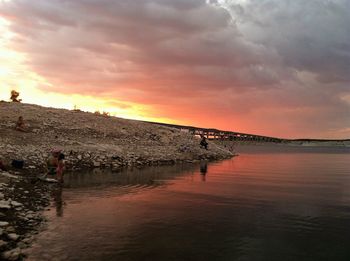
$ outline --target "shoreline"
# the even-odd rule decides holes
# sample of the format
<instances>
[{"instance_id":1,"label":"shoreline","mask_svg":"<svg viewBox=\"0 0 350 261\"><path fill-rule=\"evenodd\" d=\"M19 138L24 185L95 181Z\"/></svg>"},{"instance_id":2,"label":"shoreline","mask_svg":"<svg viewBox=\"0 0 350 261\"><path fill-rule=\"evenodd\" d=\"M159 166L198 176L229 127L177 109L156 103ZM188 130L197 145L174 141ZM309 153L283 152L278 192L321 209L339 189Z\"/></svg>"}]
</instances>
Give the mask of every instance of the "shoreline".
<instances>
[{"instance_id":1,"label":"shoreline","mask_svg":"<svg viewBox=\"0 0 350 261\"><path fill-rule=\"evenodd\" d=\"M26 251L31 245L35 236L40 230L45 221L45 219L42 211L50 205L50 196L51 192L55 187L51 184L46 184L33 177L23 176L23 173L11 171L6 172L2 171L0 175L0 249L2 260L21 260L26 257Z\"/></svg>"},{"instance_id":2,"label":"shoreline","mask_svg":"<svg viewBox=\"0 0 350 261\"><path fill-rule=\"evenodd\" d=\"M49 206L52 192L60 185L43 181L38 178L46 172L46 160L54 148L60 148L66 156L66 171L80 171L97 168L109 169L118 172L125 168L134 167L139 168L147 166L168 165L197 162L201 160L207 160L211 161L231 158L235 154L209 140L209 151L199 147L199 139L175 129L136 121L104 116L86 112L49 108L28 104L0 102L0 159L5 165L10 166L12 160L24 160L24 169L16 169L9 167L7 171L0 171L0 250L2 259L9 260L23 260L26 256L26 250L31 244L34 239L34 235L38 233L45 221L42 211ZM16 121L19 116L23 116L26 126L26 132L21 132L14 129Z\"/></svg>"},{"instance_id":3,"label":"shoreline","mask_svg":"<svg viewBox=\"0 0 350 261\"><path fill-rule=\"evenodd\" d=\"M28 256L28 252L33 243L37 234L44 230L47 220L43 212L53 207L51 204L56 191L64 189L64 186L58 183L47 182L38 178L35 174L23 171L12 171L14 170L4 171L0 171L0 254L1 260L25 260ZM152 166L144 165L138 165L134 166L128 166L117 170L119 172L134 168L146 168ZM201 160L194 160L181 163L177 165L186 164L198 164ZM210 160L214 162L226 159ZM84 169L88 171L96 168ZM107 170L113 172L111 169Z\"/></svg>"},{"instance_id":4,"label":"shoreline","mask_svg":"<svg viewBox=\"0 0 350 261\"><path fill-rule=\"evenodd\" d=\"M67 170L75 170L89 168L109 168L117 170L123 167L139 165L153 165L172 164L202 159L217 160L233 157L233 153L218 145L213 142L209 141L209 151L199 147L199 139L191 135L172 128L131 120L94 114L86 112L49 108L28 104L0 102L0 116L3 120L0 124L0 159L8 165L13 159L24 160L26 169L31 172L46 171L46 161L53 149L58 148L62 150L66 156L66 164ZM18 116L23 116L27 132L13 130Z\"/></svg>"}]
</instances>

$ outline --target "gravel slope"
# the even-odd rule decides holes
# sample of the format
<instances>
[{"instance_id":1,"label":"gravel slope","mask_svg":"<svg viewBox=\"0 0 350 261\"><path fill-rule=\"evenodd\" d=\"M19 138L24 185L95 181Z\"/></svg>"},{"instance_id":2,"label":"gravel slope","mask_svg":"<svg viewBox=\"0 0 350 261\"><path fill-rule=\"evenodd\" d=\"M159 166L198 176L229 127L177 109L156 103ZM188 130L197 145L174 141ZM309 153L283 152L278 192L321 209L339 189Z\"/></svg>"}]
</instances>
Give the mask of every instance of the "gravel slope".
<instances>
[{"instance_id":1,"label":"gravel slope","mask_svg":"<svg viewBox=\"0 0 350 261\"><path fill-rule=\"evenodd\" d=\"M232 153L217 144L210 143L208 151L200 148L198 139L189 134L170 128L142 122L98 115L91 113L61 109L49 108L28 104L0 102L0 158L7 163L14 159L25 160L25 165L27 169L44 171L46 159L53 148L60 148L64 150L68 169L73 169L97 167L103 167L117 169L124 166L139 165L145 165L170 164L183 161L191 161L201 159L221 159L231 157ZM14 130L15 124L19 116L23 116L29 132L25 133Z\"/></svg>"}]
</instances>

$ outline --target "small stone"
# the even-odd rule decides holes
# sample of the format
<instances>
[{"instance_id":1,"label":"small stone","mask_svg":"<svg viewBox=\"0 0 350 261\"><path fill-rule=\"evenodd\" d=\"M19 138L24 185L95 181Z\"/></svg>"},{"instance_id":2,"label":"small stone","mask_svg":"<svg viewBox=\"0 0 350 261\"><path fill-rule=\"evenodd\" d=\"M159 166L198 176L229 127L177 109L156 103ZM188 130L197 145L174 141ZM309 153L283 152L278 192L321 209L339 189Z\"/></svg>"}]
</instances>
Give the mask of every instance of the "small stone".
<instances>
[{"instance_id":1,"label":"small stone","mask_svg":"<svg viewBox=\"0 0 350 261\"><path fill-rule=\"evenodd\" d=\"M9 225L9 222L4 221L0 221L0 227L4 227Z\"/></svg>"},{"instance_id":2,"label":"small stone","mask_svg":"<svg viewBox=\"0 0 350 261\"><path fill-rule=\"evenodd\" d=\"M28 237L22 240L22 242L26 244L29 244L33 242L33 237Z\"/></svg>"},{"instance_id":3,"label":"small stone","mask_svg":"<svg viewBox=\"0 0 350 261\"><path fill-rule=\"evenodd\" d=\"M16 245L21 249L23 249L27 247L27 244L23 243L25 242L20 242Z\"/></svg>"},{"instance_id":4,"label":"small stone","mask_svg":"<svg viewBox=\"0 0 350 261\"><path fill-rule=\"evenodd\" d=\"M13 241L17 241L19 237L20 236L14 233L11 233L7 235L8 238Z\"/></svg>"},{"instance_id":5,"label":"small stone","mask_svg":"<svg viewBox=\"0 0 350 261\"><path fill-rule=\"evenodd\" d=\"M97 161L94 161L93 164L94 167L100 167L101 165L101 163Z\"/></svg>"},{"instance_id":6,"label":"small stone","mask_svg":"<svg viewBox=\"0 0 350 261\"><path fill-rule=\"evenodd\" d=\"M8 242L6 242L2 240L0 240L0 248L8 244L6 243Z\"/></svg>"},{"instance_id":7,"label":"small stone","mask_svg":"<svg viewBox=\"0 0 350 261\"><path fill-rule=\"evenodd\" d=\"M11 207L7 201L2 200L1 202L0 200L0 209L10 209Z\"/></svg>"},{"instance_id":8,"label":"small stone","mask_svg":"<svg viewBox=\"0 0 350 261\"><path fill-rule=\"evenodd\" d=\"M11 205L15 207L19 207L23 205L23 204L20 203L16 201L11 201Z\"/></svg>"},{"instance_id":9,"label":"small stone","mask_svg":"<svg viewBox=\"0 0 350 261\"><path fill-rule=\"evenodd\" d=\"M11 233L15 232L15 228L11 226L7 226L9 227L6 227L6 231L7 233Z\"/></svg>"},{"instance_id":10,"label":"small stone","mask_svg":"<svg viewBox=\"0 0 350 261\"><path fill-rule=\"evenodd\" d=\"M21 253L21 250L19 248L15 248L17 249L10 250L3 253L2 256L5 260L18 260Z\"/></svg>"}]
</instances>

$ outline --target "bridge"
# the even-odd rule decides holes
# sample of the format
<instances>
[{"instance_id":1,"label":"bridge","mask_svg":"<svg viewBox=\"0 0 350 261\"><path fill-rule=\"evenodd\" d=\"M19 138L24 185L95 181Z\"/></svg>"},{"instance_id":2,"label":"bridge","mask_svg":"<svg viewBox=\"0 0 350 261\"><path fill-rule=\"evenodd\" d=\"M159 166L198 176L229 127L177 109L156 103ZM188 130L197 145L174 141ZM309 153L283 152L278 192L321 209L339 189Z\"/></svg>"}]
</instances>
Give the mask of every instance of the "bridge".
<instances>
[{"instance_id":1,"label":"bridge","mask_svg":"<svg viewBox=\"0 0 350 261\"><path fill-rule=\"evenodd\" d=\"M252 134L243 133L230 131L226 131L210 128L202 128L190 126L177 125L173 124L162 123L152 122L146 122L153 124L160 125L181 130L181 131L188 132L194 135L199 137L203 136L210 140L218 140L241 141L248 141L267 142L271 142L280 143L288 140L272 137L264 136Z\"/></svg>"}]
</instances>

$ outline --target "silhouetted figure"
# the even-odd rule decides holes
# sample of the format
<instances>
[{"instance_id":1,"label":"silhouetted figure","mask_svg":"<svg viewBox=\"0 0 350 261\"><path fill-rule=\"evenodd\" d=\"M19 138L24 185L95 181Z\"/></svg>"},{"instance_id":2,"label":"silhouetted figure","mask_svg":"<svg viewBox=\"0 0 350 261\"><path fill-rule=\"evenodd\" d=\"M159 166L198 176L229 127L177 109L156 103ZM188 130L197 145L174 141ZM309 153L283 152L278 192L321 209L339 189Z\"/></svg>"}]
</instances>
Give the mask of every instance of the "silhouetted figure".
<instances>
[{"instance_id":1,"label":"silhouetted figure","mask_svg":"<svg viewBox=\"0 0 350 261\"><path fill-rule=\"evenodd\" d=\"M207 151L208 149L208 142L206 140L205 136L203 136L201 137L200 146L206 149Z\"/></svg>"},{"instance_id":2,"label":"silhouetted figure","mask_svg":"<svg viewBox=\"0 0 350 261\"><path fill-rule=\"evenodd\" d=\"M10 100L11 98L12 102L21 102L22 100L23 99L18 99L18 97L20 93L14 90L11 91L11 95Z\"/></svg>"},{"instance_id":3,"label":"silhouetted figure","mask_svg":"<svg viewBox=\"0 0 350 261\"><path fill-rule=\"evenodd\" d=\"M27 131L26 128L24 120L22 116L20 116L17 121L16 124L15 129L18 131L26 132Z\"/></svg>"}]
</instances>

